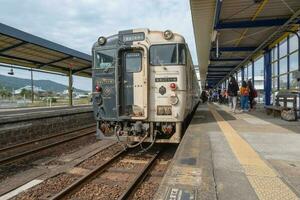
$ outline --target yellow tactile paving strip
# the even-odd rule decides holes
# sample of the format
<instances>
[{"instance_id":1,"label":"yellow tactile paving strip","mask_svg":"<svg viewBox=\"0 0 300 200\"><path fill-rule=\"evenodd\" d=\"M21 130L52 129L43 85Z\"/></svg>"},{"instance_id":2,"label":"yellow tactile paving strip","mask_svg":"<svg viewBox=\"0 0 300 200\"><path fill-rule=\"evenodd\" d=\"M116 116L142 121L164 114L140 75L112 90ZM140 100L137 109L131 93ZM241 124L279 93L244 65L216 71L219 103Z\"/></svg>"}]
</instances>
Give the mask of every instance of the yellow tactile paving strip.
<instances>
[{"instance_id":1,"label":"yellow tactile paving strip","mask_svg":"<svg viewBox=\"0 0 300 200\"><path fill-rule=\"evenodd\" d=\"M257 195L260 200L297 200L299 199L295 193L280 179L278 174L262 160L256 151L241 137L239 135L228 122L226 122L220 114L212 106L208 106L210 110L217 122L232 150L245 172L245 174Z\"/></svg>"}]
</instances>

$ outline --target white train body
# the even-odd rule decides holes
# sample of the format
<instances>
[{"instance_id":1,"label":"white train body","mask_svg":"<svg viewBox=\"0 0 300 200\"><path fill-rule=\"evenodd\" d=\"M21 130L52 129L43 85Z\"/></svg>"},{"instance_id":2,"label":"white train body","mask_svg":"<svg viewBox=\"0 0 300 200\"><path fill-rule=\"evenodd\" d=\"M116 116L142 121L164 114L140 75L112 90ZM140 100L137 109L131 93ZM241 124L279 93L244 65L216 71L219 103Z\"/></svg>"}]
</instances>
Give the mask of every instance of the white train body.
<instances>
[{"instance_id":1,"label":"white train body","mask_svg":"<svg viewBox=\"0 0 300 200\"><path fill-rule=\"evenodd\" d=\"M93 47L93 101L95 117L98 123L97 133L101 139L116 139L124 141L133 142L179 143L181 139L188 119L192 114L198 104L200 95L200 90L192 61L187 44L181 35L169 31L165 32L155 31L151 31L147 29L133 29L135 30L122 31L115 35L106 38L100 37L98 41Z\"/></svg>"}]
</instances>

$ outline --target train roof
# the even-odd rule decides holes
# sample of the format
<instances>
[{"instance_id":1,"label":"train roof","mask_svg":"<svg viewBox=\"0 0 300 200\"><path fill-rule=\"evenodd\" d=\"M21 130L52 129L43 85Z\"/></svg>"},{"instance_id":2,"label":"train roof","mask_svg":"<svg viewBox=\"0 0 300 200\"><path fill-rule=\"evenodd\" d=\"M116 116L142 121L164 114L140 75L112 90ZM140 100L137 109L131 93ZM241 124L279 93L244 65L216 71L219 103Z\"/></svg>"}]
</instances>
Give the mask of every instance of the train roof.
<instances>
[{"instance_id":1,"label":"train roof","mask_svg":"<svg viewBox=\"0 0 300 200\"><path fill-rule=\"evenodd\" d=\"M151 44L157 44L176 43L186 43L185 40L183 36L177 33L172 31L173 35L172 39L166 40L163 35L164 33L164 31L151 30L147 28L140 28L136 29L133 29L121 31L117 32L119 33L114 35L108 36L99 36L101 37L105 37L106 39L106 45L104 46L112 46L117 44L119 40L120 36L125 35L135 34L140 33L144 33L145 37L145 41L146 41ZM93 46L93 48L101 46L98 43L98 41L96 41Z\"/></svg>"}]
</instances>

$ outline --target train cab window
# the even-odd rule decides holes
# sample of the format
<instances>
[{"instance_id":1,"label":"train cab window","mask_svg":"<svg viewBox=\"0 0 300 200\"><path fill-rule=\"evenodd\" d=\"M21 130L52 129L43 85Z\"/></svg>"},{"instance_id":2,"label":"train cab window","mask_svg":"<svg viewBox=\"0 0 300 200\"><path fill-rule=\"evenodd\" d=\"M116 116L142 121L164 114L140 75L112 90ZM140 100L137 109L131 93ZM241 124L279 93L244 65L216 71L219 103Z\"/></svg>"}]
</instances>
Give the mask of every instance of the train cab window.
<instances>
[{"instance_id":1,"label":"train cab window","mask_svg":"<svg viewBox=\"0 0 300 200\"><path fill-rule=\"evenodd\" d=\"M105 51L97 52L96 55L96 63L95 61L96 65L95 68L102 69L115 67L113 66L115 54L115 50L103 50Z\"/></svg>"},{"instance_id":2,"label":"train cab window","mask_svg":"<svg viewBox=\"0 0 300 200\"><path fill-rule=\"evenodd\" d=\"M142 56L140 52L131 52L129 53L125 53L125 62L126 72L139 72L141 70L142 62Z\"/></svg>"},{"instance_id":3,"label":"train cab window","mask_svg":"<svg viewBox=\"0 0 300 200\"><path fill-rule=\"evenodd\" d=\"M178 64L186 64L186 49L184 44L179 44L178 47Z\"/></svg>"},{"instance_id":4,"label":"train cab window","mask_svg":"<svg viewBox=\"0 0 300 200\"><path fill-rule=\"evenodd\" d=\"M177 45L175 44L164 44L162 45L154 45L150 47L150 64L153 65L166 65L177 64Z\"/></svg>"}]
</instances>

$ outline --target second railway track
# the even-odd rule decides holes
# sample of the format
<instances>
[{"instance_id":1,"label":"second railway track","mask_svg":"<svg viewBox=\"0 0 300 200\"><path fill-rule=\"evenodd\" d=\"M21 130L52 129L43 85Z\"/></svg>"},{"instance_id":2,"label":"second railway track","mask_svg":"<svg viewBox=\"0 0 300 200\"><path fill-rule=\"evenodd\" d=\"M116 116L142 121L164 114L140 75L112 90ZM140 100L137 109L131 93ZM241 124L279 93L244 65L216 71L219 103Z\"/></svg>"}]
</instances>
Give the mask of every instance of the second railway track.
<instances>
[{"instance_id":1,"label":"second railway track","mask_svg":"<svg viewBox=\"0 0 300 200\"><path fill-rule=\"evenodd\" d=\"M14 145L5 147L0 149L0 166L3 165L9 164L20 160L44 150L57 146L61 144L69 142L83 137L91 134L96 132L95 131L94 124L93 125L89 125L79 128L68 131L63 132L49 136L40 138Z\"/></svg>"}]
</instances>

